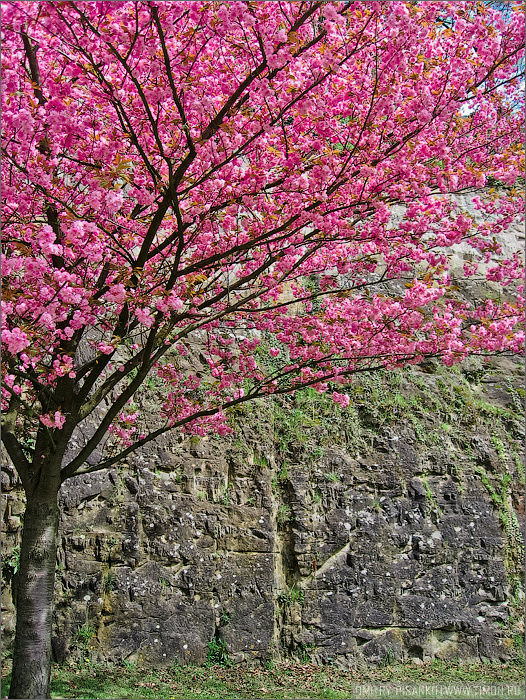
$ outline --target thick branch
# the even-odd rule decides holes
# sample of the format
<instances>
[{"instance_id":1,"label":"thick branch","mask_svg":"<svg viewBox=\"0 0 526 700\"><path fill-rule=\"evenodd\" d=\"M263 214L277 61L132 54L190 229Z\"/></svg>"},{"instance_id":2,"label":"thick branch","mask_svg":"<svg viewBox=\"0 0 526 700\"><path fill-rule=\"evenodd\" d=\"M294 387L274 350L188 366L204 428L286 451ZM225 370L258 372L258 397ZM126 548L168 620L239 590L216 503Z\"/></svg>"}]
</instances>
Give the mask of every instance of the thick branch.
<instances>
[{"instance_id":1,"label":"thick branch","mask_svg":"<svg viewBox=\"0 0 526 700\"><path fill-rule=\"evenodd\" d=\"M2 431L2 441L11 460L22 482L24 488L26 492L30 491L32 482L31 477L31 466L24 454L21 446L14 433L9 431L4 428Z\"/></svg>"}]
</instances>

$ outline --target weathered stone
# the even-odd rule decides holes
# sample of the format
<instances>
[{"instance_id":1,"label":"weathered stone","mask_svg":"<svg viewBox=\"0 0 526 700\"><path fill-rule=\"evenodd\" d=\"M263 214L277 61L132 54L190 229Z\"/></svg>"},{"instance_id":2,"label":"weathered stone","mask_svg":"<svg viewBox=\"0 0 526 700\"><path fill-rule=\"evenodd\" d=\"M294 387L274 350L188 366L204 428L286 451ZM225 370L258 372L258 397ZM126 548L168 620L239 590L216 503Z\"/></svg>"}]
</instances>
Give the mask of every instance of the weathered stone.
<instances>
[{"instance_id":1,"label":"weathered stone","mask_svg":"<svg viewBox=\"0 0 526 700\"><path fill-rule=\"evenodd\" d=\"M402 418L385 430L367 427L367 443L358 448L345 444L294 446L286 465L275 444L276 428L263 408L255 422L245 418L232 441L165 436L151 451L143 450L118 469L72 478L61 491L62 512L53 650L58 662L81 648L77 630L87 624L95 631L85 650L95 656L157 664L204 662L211 640L223 640L233 660L262 660L273 654L290 654L345 666L400 658L420 663L433 658L508 658L513 652L509 623L509 565L513 544L487 483L500 495L503 474L513 473L513 462L498 455L492 425L463 425L454 440L442 433L434 444L421 444L410 424ZM2 519L8 553L19 542L23 497L9 464L3 476ZM9 587L1 593L5 636L12 637L14 613ZM430 364L428 373L419 375L431 392L441 390ZM521 499L514 487L511 495L519 517ZM5 581L9 584L15 571L4 564ZM510 406L505 395L491 394L502 405Z\"/></svg>"}]
</instances>

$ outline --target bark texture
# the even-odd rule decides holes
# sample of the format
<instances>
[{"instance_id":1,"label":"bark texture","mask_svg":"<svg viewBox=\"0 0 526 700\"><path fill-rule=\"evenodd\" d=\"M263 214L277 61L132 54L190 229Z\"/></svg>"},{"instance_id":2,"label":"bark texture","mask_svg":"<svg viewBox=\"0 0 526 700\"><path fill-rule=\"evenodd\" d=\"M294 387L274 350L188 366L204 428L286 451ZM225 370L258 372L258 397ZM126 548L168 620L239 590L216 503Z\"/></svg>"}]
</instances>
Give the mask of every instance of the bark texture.
<instances>
[{"instance_id":1,"label":"bark texture","mask_svg":"<svg viewBox=\"0 0 526 700\"><path fill-rule=\"evenodd\" d=\"M10 698L50 698L49 689L51 662L51 636L58 522L59 518L57 491L53 489L51 493L28 498L24 519L24 525L20 553L20 565L16 592L17 610L17 619Z\"/></svg>"}]
</instances>

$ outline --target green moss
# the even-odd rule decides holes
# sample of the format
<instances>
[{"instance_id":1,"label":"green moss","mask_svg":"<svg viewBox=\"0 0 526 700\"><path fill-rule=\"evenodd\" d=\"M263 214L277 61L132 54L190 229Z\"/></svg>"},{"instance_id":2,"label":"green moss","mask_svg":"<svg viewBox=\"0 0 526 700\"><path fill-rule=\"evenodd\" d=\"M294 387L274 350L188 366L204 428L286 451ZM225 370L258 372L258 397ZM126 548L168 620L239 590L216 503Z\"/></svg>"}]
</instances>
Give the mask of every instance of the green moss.
<instances>
[{"instance_id":1,"label":"green moss","mask_svg":"<svg viewBox=\"0 0 526 700\"><path fill-rule=\"evenodd\" d=\"M447 367L439 363L427 363L426 372L410 367L399 370L385 370L356 375L345 390L352 401L345 410L331 399L332 387L323 395L308 387L292 396L276 397L245 407L236 414L237 425L249 422L255 434L254 445L264 444L273 454L272 467L275 471L271 483L274 494L282 494L289 472L298 465L305 469L319 467L327 447L341 446L349 455L356 457L368 452L381 441L410 427L415 435L418 449L423 456L441 446L448 451L457 448L448 470L462 494L466 490L466 477L477 469L495 507L507 539L506 564L510 580L521 579L519 571L524 549L511 502L511 494L521 491L525 479L521 440L524 430L523 403L524 391L513 386L512 381L501 381L509 396L508 406L493 404L488 396L487 384L494 384L497 370L474 359L466 366ZM476 441L490 442L499 458L498 474L488 474L480 465L481 456ZM437 500L426 481L427 498L433 510L439 512ZM321 482L337 483L340 477L334 472L327 470ZM323 495L320 489L314 489L311 496L313 505L322 503ZM289 517L285 503L277 516L284 525ZM255 457L254 462L257 467L271 467L266 458Z\"/></svg>"},{"instance_id":2,"label":"green moss","mask_svg":"<svg viewBox=\"0 0 526 700\"><path fill-rule=\"evenodd\" d=\"M108 594L115 590L117 587L117 580L114 572L110 568L102 578L101 588L102 592Z\"/></svg>"},{"instance_id":3,"label":"green moss","mask_svg":"<svg viewBox=\"0 0 526 700\"><path fill-rule=\"evenodd\" d=\"M291 458L296 461L300 454L303 461L310 462L322 456L324 445L345 444L352 452L364 446L362 426L359 419L357 410L352 406L345 409L336 404L330 396L308 388L293 396L272 400L272 413L276 448L278 455L282 460Z\"/></svg>"},{"instance_id":4,"label":"green moss","mask_svg":"<svg viewBox=\"0 0 526 700\"><path fill-rule=\"evenodd\" d=\"M519 479L522 486L524 486L525 482L525 472L524 459L524 455L515 450L514 449L513 455L513 459Z\"/></svg>"},{"instance_id":5,"label":"green moss","mask_svg":"<svg viewBox=\"0 0 526 700\"><path fill-rule=\"evenodd\" d=\"M313 503L321 503L323 499L323 497L321 492L317 487L314 492L312 498Z\"/></svg>"},{"instance_id":6,"label":"green moss","mask_svg":"<svg viewBox=\"0 0 526 700\"><path fill-rule=\"evenodd\" d=\"M282 503L278 507L276 514L276 520L279 525L283 525L289 522L292 518L292 512L290 507L286 504Z\"/></svg>"},{"instance_id":7,"label":"green moss","mask_svg":"<svg viewBox=\"0 0 526 700\"><path fill-rule=\"evenodd\" d=\"M426 497L431 504L432 508L435 512L441 512L441 510L434 495L428 482L427 478L422 478L422 482L426 491Z\"/></svg>"},{"instance_id":8,"label":"green moss","mask_svg":"<svg viewBox=\"0 0 526 700\"><path fill-rule=\"evenodd\" d=\"M267 468L271 465L268 458L266 455L261 455L257 453L255 453L253 459L253 461L255 465Z\"/></svg>"},{"instance_id":9,"label":"green moss","mask_svg":"<svg viewBox=\"0 0 526 700\"><path fill-rule=\"evenodd\" d=\"M507 452L503 442L499 436L495 434L491 434L491 443L496 451L498 456L501 460L505 460L507 456Z\"/></svg>"},{"instance_id":10,"label":"green moss","mask_svg":"<svg viewBox=\"0 0 526 700\"><path fill-rule=\"evenodd\" d=\"M288 465L286 461L285 461L282 466L279 473L278 478L280 481L284 481L289 478L289 474Z\"/></svg>"},{"instance_id":11,"label":"green moss","mask_svg":"<svg viewBox=\"0 0 526 700\"><path fill-rule=\"evenodd\" d=\"M524 543L521 529L511 501L512 476L507 472L500 475L490 477L483 468L477 466L476 470L488 492L495 507L506 535L506 547L504 561L506 567L510 589L510 606L512 610L522 606L523 593L524 589L522 581L524 561Z\"/></svg>"},{"instance_id":12,"label":"green moss","mask_svg":"<svg viewBox=\"0 0 526 700\"><path fill-rule=\"evenodd\" d=\"M515 437L506 432L511 424L514 432L522 432L523 418L521 393L508 382L506 386L512 399L511 405L505 408L491 403L484 397L481 379L492 371L473 362L467 369L445 367L439 363L431 366L432 372L427 374L411 367L398 370L383 370L356 375L353 381L345 390L351 397L351 405L344 409L332 401L331 391L321 394L310 388L299 391L293 396L276 397L252 406L245 406L235 414L238 425L255 410L259 416L265 415L265 420L250 424L257 432L258 424L262 425L261 440L267 442L272 439L277 461L308 465L320 459L327 446L341 445L350 454L356 456L367 450L375 442L375 436L385 434L388 429L396 424L411 425L418 441L426 448L442 444L445 434L454 441L460 441L466 457L470 457L463 446L469 444L464 435L487 430L493 435L492 442L499 456L505 460L507 447ZM514 457L518 470L524 476L524 468L518 465L518 458Z\"/></svg>"}]
</instances>

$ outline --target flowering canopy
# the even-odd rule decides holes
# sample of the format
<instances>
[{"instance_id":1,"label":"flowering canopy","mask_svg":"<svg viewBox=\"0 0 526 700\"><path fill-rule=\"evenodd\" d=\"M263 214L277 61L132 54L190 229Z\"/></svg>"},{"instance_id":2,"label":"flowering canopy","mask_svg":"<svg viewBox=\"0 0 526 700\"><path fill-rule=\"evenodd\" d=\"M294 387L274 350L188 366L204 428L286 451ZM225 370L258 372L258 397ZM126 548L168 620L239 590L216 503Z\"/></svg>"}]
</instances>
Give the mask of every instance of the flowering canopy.
<instances>
[{"instance_id":1,"label":"flowering canopy","mask_svg":"<svg viewBox=\"0 0 526 700\"><path fill-rule=\"evenodd\" d=\"M6 447L28 483L33 462L51 446L66 445L76 427L89 416L97 415L97 429L62 470L62 477L110 464L169 427L180 426L198 433L227 430L225 408L242 401L311 384L347 406L343 385L353 373L375 367L392 367L438 355L449 365L474 352L521 351L521 296L472 304L455 293L448 268L453 245L463 243L473 250L465 275L482 275L503 286L521 276L521 258L500 259L497 237L523 209L515 184L523 172L520 67L524 51L524 15L518 2L507 17L480 2L15 2L2 5L4 289L2 331ZM140 433L140 413L132 403L136 391L152 371L165 389L164 424L149 434ZM109 434L119 447L88 468L84 461ZM451 193L472 193L471 211L463 211ZM502 184L496 193L488 188L494 180Z\"/></svg>"}]
</instances>

